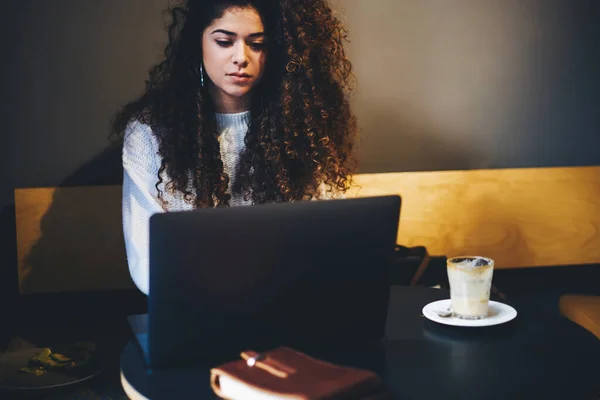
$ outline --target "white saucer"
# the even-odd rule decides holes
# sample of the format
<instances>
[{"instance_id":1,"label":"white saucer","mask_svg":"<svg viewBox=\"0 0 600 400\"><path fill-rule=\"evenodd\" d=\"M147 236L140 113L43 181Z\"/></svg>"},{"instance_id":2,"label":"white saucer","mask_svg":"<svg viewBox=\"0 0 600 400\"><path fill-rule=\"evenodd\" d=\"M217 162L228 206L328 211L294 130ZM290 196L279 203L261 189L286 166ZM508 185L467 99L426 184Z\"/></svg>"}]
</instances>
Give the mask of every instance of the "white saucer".
<instances>
[{"instance_id":1,"label":"white saucer","mask_svg":"<svg viewBox=\"0 0 600 400\"><path fill-rule=\"evenodd\" d=\"M517 311L511 306L495 301L489 301L489 307L488 316L485 318L477 320L471 320L461 319L453 316L445 317L441 317L435 312L436 310L443 311L447 310L449 308L451 301L450 299L446 299L433 302L426 305L422 310L422 314L428 319L442 324L467 327L478 327L491 326L505 323L513 319L517 316Z\"/></svg>"}]
</instances>

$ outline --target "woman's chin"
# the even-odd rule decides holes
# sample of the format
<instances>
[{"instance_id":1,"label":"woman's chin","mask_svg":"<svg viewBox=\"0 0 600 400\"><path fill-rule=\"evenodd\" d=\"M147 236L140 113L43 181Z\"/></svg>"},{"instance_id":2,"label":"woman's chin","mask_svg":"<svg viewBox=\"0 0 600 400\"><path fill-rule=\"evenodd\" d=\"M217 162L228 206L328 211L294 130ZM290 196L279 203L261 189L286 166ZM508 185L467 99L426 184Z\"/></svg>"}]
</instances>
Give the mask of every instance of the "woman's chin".
<instances>
[{"instance_id":1,"label":"woman's chin","mask_svg":"<svg viewBox=\"0 0 600 400\"><path fill-rule=\"evenodd\" d=\"M250 87L237 87L233 88L228 88L225 92L229 97L242 98L248 95L250 91Z\"/></svg>"},{"instance_id":2,"label":"woman's chin","mask_svg":"<svg viewBox=\"0 0 600 400\"><path fill-rule=\"evenodd\" d=\"M223 102L233 104L239 104L239 102L243 102L245 104L252 89L252 85L245 86L239 85L225 85L227 86L215 87L218 91L213 92L213 94L217 103Z\"/></svg>"}]
</instances>

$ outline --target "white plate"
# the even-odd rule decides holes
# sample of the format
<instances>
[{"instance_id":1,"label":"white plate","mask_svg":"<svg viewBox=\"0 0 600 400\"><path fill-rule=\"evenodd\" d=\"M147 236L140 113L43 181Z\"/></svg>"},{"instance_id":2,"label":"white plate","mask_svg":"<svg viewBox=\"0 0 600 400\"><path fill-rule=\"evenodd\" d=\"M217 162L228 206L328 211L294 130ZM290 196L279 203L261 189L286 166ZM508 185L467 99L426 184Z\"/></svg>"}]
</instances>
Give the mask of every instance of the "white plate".
<instances>
[{"instance_id":1,"label":"white plate","mask_svg":"<svg viewBox=\"0 0 600 400\"><path fill-rule=\"evenodd\" d=\"M443 324L456 326L473 327L491 326L505 323L513 319L517 316L517 311L511 306L495 301L489 301L489 307L488 316L485 318L477 320L471 320L461 319L453 316L445 317L441 317L435 312L436 310L443 311L447 310L452 300L446 299L433 302L426 305L422 310L423 315L430 320Z\"/></svg>"}]
</instances>

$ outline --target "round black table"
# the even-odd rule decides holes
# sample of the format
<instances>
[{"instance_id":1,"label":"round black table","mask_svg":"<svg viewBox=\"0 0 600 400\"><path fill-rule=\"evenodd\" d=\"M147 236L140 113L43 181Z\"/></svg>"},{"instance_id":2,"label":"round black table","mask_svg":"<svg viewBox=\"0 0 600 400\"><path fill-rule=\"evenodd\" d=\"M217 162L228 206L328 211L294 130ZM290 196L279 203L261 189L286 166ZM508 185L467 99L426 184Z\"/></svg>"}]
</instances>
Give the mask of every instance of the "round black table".
<instances>
[{"instance_id":1,"label":"round black table","mask_svg":"<svg viewBox=\"0 0 600 400\"><path fill-rule=\"evenodd\" d=\"M438 324L422 317L422 307L432 301L448 298L448 290L394 286L391 290L385 339L380 347L367 353L363 352L328 355L330 361L374 370L381 375L388 391L397 399L600 399L600 341L589 332L557 314L539 312L535 307L510 303L518 312L517 319L494 327L477 328L457 327ZM209 387L209 368L156 370L150 371L146 367L136 344L132 342L127 345L121 357L121 380L125 391L131 399L216 398Z\"/></svg>"}]
</instances>

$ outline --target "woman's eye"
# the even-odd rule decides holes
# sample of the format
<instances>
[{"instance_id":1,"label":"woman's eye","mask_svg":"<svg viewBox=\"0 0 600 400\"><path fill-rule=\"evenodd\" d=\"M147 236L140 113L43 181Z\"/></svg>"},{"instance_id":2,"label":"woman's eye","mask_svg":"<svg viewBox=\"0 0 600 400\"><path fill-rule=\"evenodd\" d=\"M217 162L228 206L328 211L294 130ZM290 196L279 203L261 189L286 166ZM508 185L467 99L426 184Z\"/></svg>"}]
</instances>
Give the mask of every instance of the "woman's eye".
<instances>
[{"instance_id":1,"label":"woman's eye","mask_svg":"<svg viewBox=\"0 0 600 400\"><path fill-rule=\"evenodd\" d=\"M232 43L231 41L220 40L217 40L216 42L219 46L223 47L227 47L233 44Z\"/></svg>"},{"instance_id":2,"label":"woman's eye","mask_svg":"<svg viewBox=\"0 0 600 400\"><path fill-rule=\"evenodd\" d=\"M263 42L254 42L249 45L254 49L259 50L260 50L264 48L265 47L265 43Z\"/></svg>"}]
</instances>

